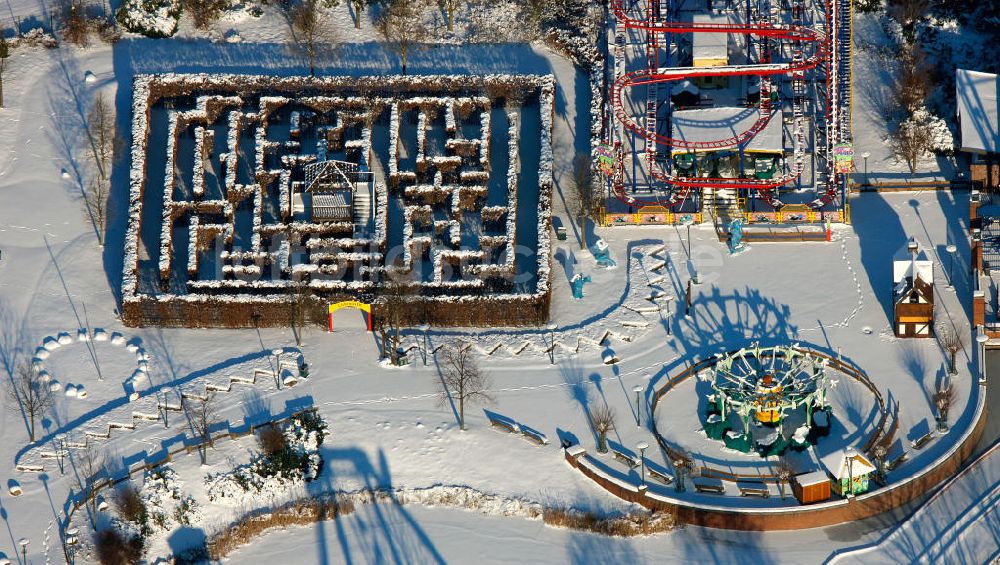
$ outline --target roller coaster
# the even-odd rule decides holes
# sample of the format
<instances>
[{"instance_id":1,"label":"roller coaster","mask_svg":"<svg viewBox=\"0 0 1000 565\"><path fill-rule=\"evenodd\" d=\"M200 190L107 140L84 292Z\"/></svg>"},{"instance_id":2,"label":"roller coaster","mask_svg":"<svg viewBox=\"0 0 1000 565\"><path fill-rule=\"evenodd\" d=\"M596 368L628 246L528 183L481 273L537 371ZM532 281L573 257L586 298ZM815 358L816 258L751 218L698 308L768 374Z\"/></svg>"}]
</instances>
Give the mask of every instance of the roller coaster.
<instances>
[{"instance_id":1,"label":"roller coaster","mask_svg":"<svg viewBox=\"0 0 1000 565\"><path fill-rule=\"evenodd\" d=\"M849 155L851 140L851 0L757 0L713 2L727 5L725 10L712 10L713 1L708 0L708 12L723 22L679 21L693 18L683 0L612 0L610 5L614 36L610 65L608 146L613 156L609 179L611 194L630 208L651 205L667 206L674 210L705 195L738 194L776 211L786 205L778 195L788 184L802 190L804 172L811 172L809 209L820 210L843 203L847 174L854 163L838 161L835 152ZM719 122L715 130L708 121L709 139L692 139L676 131L678 105L673 94L697 81L719 80L726 84L732 78L758 89L739 106L755 114L750 125ZM750 144L767 128L780 128L782 139L773 157L774 169L767 174L747 174L745 154ZM722 59L708 64L685 52L700 34L713 34L723 50ZM705 156L731 155L738 168L719 175L720 167ZM730 64L728 59L742 38L741 64ZM693 57L690 65L678 66L686 57ZM640 55L627 57L626 48ZM638 176L646 176L648 183L638 182ZM631 175L626 169L626 161L632 163Z\"/></svg>"}]
</instances>

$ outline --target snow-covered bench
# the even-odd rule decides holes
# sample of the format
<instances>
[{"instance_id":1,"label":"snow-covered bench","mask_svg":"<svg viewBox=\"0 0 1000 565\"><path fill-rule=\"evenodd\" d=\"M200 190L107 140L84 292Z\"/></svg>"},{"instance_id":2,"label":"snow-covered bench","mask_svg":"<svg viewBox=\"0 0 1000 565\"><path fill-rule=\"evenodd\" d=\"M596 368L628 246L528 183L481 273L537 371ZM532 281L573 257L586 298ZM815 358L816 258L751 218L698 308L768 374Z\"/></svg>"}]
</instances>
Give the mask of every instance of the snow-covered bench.
<instances>
[{"instance_id":1,"label":"snow-covered bench","mask_svg":"<svg viewBox=\"0 0 1000 565\"><path fill-rule=\"evenodd\" d=\"M488 415L489 422L492 427L503 430L509 433L518 433L518 427L515 423L511 422L495 417L491 415Z\"/></svg>"},{"instance_id":2,"label":"snow-covered bench","mask_svg":"<svg viewBox=\"0 0 1000 565\"><path fill-rule=\"evenodd\" d=\"M540 446L548 444L549 442L545 435L538 431L526 426L521 425L520 428L522 435L525 439L534 443Z\"/></svg>"},{"instance_id":3,"label":"snow-covered bench","mask_svg":"<svg viewBox=\"0 0 1000 565\"><path fill-rule=\"evenodd\" d=\"M753 496L763 498L767 498L771 495L764 482L757 481L739 480L736 484L741 496Z\"/></svg>"},{"instance_id":4,"label":"snow-covered bench","mask_svg":"<svg viewBox=\"0 0 1000 565\"><path fill-rule=\"evenodd\" d=\"M652 478L667 486L672 485L674 481L673 477L666 472L666 470L660 469L647 463L646 468L647 471Z\"/></svg>"},{"instance_id":5,"label":"snow-covered bench","mask_svg":"<svg viewBox=\"0 0 1000 565\"><path fill-rule=\"evenodd\" d=\"M890 457L886 464L886 469L890 471L893 470L900 465L906 460L908 456L908 451L904 448L899 449L899 453Z\"/></svg>"},{"instance_id":6,"label":"snow-covered bench","mask_svg":"<svg viewBox=\"0 0 1000 565\"><path fill-rule=\"evenodd\" d=\"M930 431L922 436L911 442L911 447L916 450L919 450L933 439L934 435L934 431Z\"/></svg>"},{"instance_id":7,"label":"snow-covered bench","mask_svg":"<svg viewBox=\"0 0 1000 565\"><path fill-rule=\"evenodd\" d=\"M613 446L611 446L610 449L615 459L621 462L626 465L632 470L640 465L640 461L635 458L631 455L617 449Z\"/></svg>"},{"instance_id":8,"label":"snow-covered bench","mask_svg":"<svg viewBox=\"0 0 1000 565\"><path fill-rule=\"evenodd\" d=\"M725 494L725 488L723 482L719 479L704 477L694 477L692 481L697 492L704 493Z\"/></svg>"}]
</instances>

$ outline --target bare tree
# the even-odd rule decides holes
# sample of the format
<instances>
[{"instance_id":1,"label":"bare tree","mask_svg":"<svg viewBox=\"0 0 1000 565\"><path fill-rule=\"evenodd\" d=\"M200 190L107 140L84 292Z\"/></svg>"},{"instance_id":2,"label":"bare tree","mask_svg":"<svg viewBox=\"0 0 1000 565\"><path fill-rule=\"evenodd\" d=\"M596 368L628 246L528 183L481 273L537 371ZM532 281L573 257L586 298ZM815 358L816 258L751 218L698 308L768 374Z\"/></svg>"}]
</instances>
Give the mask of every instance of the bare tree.
<instances>
[{"instance_id":1,"label":"bare tree","mask_svg":"<svg viewBox=\"0 0 1000 565\"><path fill-rule=\"evenodd\" d=\"M933 400L938 413L938 427L941 431L947 429L948 414L954 399L954 392L953 387L950 382L941 386L934 395Z\"/></svg>"},{"instance_id":2,"label":"bare tree","mask_svg":"<svg viewBox=\"0 0 1000 565\"><path fill-rule=\"evenodd\" d=\"M101 178L98 174L90 179L84 194L85 205L87 212L93 223L98 239L98 243L103 246L104 242L107 217L108 200L110 189L110 182L106 179Z\"/></svg>"},{"instance_id":3,"label":"bare tree","mask_svg":"<svg viewBox=\"0 0 1000 565\"><path fill-rule=\"evenodd\" d=\"M92 139L92 152L94 163L102 180L110 178L116 152L121 148L122 142L116 125L114 105L105 93L100 92L95 96L87 114L87 122L88 132Z\"/></svg>"},{"instance_id":4,"label":"bare tree","mask_svg":"<svg viewBox=\"0 0 1000 565\"><path fill-rule=\"evenodd\" d=\"M577 199L577 210L581 231L581 248L587 248L587 221L595 217L600 203L595 190L591 156L585 152L579 152L573 160L573 178L575 194Z\"/></svg>"},{"instance_id":5,"label":"bare tree","mask_svg":"<svg viewBox=\"0 0 1000 565\"><path fill-rule=\"evenodd\" d=\"M97 508L97 490L96 486L97 475L104 471L105 461L103 453L96 447L92 441L88 438L84 447L75 450L76 456L73 461L77 486L90 510L92 524L96 524Z\"/></svg>"},{"instance_id":6,"label":"bare tree","mask_svg":"<svg viewBox=\"0 0 1000 565\"><path fill-rule=\"evenodd\" d=\"M447 31L453 31L454 14L456 10L460 7L463 0L443 0L444 2L447 13Z\"/></svg>"},{"instance_id":7,"label":"bare tree","mask_svg":"<svg viewBox=\"0 0 1000 565\"><path fill-rule=\"evenodd\" d=\"M465 430L464 406L466 401L489 403L494 400L488 391L491 381L487 374L480 369L469 344L460 341L445 347L442 351L442 357L440 365L441 393L443 399L451 398L458 400L459 416L459 422L461 430Z\"/></svg>"},{"instance_id":8,"label":"bare tree","mask_svg":"<svg viewBox=\"0 0 1000 565\"><path fill-rule=\"evenodd\" d=\"M122 142L117 129L113 104L104 93L97 93L87 113L87 129L90 140L94 166L97 172L90 181L84 194L86 208L98 234L99 243L103 245L108 213L108 199L110 192L110 178L116 152L120 149Z\"/></svg>"},{"instance_id":9,"label":"bare tree","mask_svg":"<svg viewBox=\"0 0 1000 565\"><path fill-rule=\"evenodd\" d=\"M607 438L608 434L615 426L615 415L613 410L606 405L598 407L591 412L591 424L594 430L598 435L598 447L597 449L599 453L607 453L608 449Z\"/></svg>"},{"instance_id":10,"label":"bare tree","mask_svg":"<svg viewBox=\"0 0 1000 565\"><path fill-rule=\"evenodd\" d=\"M890 146L897 158L901 159L906 163L911 175L915 172L916 167L920 158L931 149L933 141L930 129L909 119L900 124L892 134L890 138Z\"/></svg>"},{"instance_id":11,"label":"bare tree","mask_svg":"<svg viewBox=\"0 0 1000 565\"><path fill-rule=\"evenodd\" d=\"M927 63L925 52L918 46L908 46L903 48L899 55L899 65L894 77L894 85L893 98L899 107L911 113L924 104L933 87L932 80L933 67Z\"/></svg>"},{"instance_id":12,"label":"bare tree","mask_svg":"<svg viewBox=\"0 0 1000 565\"><path fill-rule=\"evenodd\" d=\"M195 436L199 439L199 453L203 464L207 463L207 451L209 447L214 447L211 435L211 428L216 423L217 415L216 390L206 390L205 395L201 397L184 396L182 399L184 408Z\"/></svg>"},{"instance_id":13,"label":"bare tree","mask_svg":"<svg viewBox=\"0 0 1000 565\"><path fill-rule=\"evenodd\" d=\"M775 474L781 498L784 499L785 495L785 487L790 483L791 479L794 475L794 469L791 464L786 458L782 457L779 460L775 470Z\"/></svg>"},{"instance_id":14,"label":"bare tree","mask_svg":"<svg viewBox=\"0 0 1000 565\"><path fill-rule=\"evenodd\" d=\"M408 318L407 314L412 310L412 303L410 299L414 292L414 288L405 281L390 276L387 280L379 300L376 319L377 328L381 336L383 354L388 350L388 355L394 365L398 365L400 361L399 353L401 342L401 335L404 324Z\"/></svg>"},{"instance_id":15,"label":"bare tree","mask_svg":"<svg viewBox=\"0 0 1000 565\"><path fill-rule=\"evenodd\" d=\"M365 7L374 4L378 0L350 0L350 2L353 7L355 12L355 16L354 20L356 29L361 29L361 15Z\"/></svg>"},{"instance_id":16,"label":"bare tree","mask_svg":"<svg viewBox=\"0 0 1000 565\"><path fill-rule=\"evenodd\" d=\"M294 48L308 57L309 62L310 76L315 76L315 59L324 50L329 48L336 43L336 36L329 15L323 13L320 0L304 0L292 8L289 14L289 38Z\"/></svg>"},{"instance_id":17,"label":"bare tree","mask_svg":"<svg viewBox=\"0 0 1000 565\"><path fill-rule=\"evenodd\" d=\"M4 35L0 33L0 108L4 107L3 94L3 74L5 70L7 60L10 56L10 46Z\"/></svg>"},{"instance_id":18,"label":"bare tree","mask_svg":"<svg viewBox=\"0 0 1000 565\"><path fill-rule=\"evenodd\" d=\"M400 57L402 69L402 74L406 74L409 52L427 38L428 32L422 20L422 10L424 3L419 0L389 0L376 24L376 28L383 39Z\"/></svg>"},{"instance_id":19,"label":"bare tree","mask_svg":"<svg viewBox=\"0 0 1000 565\"><path fill-rule=\"evenodd\" d=\"M308 311L313 305L313 297L312 290L306 281L298 281L293 286L291 292L291 297L289 303L291 308L290 317L293 333L295 337L297 346L302 346L302 336L306 322L308 321Z\"/></svg>"},{"instance_id":20,"label":"bare tree","mask_svg":"<svg viewBox=\"0 0 1000 565\"><path fill-rule=\"evenodd\" d=\"M37 371L33 365L26 361L21 361L11 376L6 390L9 409L19 409L27 421L30 441L35 442L35 420L52 407L54 402L54 396L47 383L41 381Z\"/></svg>"},{"instance_id":21,"label":"bare tree","mask_svg":"<svg viewBox=\"0 0 1000 565\"><path fill-rule=\"evenodd\" d=\"M876 480L884 485L885 481L885 460L888 453L888 447L880 442L879 444L875 445L872 451L872 455L875 460L876 468Z\"/></svg>"},{"instance_id":22,"label":"bare tree","mask_svg":"<svg viewBox=\"0 0 1000 565\"><path fill-rule=\"evenodd\" d=\"M957 373L956 362L957 353L965 349L966 343L966 335L964 332L955 330L947 330L941 333L941 344L948 355L949 363L949 374L953 375Z\"/></svg>"}]
</instances>

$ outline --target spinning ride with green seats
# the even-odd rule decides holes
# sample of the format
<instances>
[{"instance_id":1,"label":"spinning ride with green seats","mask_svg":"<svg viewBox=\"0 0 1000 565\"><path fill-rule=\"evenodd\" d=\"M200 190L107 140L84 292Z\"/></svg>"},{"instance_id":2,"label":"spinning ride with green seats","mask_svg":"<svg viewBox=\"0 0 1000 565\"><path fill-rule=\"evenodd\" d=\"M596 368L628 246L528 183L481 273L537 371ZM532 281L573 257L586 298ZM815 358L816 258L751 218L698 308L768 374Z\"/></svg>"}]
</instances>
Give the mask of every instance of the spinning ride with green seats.
<instances>
[{"instance_id":1,"label":"spinning ride with green seats","mask_svg":"<svg viewBox=\"0 0 1000 565\"><path fill-rule=\"evenodd\" d=\"M710 438L723 440L727 447L744 452L754 449L763 456L780 454L788 447L803 449L818 437L829 432L830 407L827 401L827 390L831 383L826 371L827 360L792 345L764 347L755 344L721 357L706 373L712 388L704 429ZM805 423L791 438L785 438L782 424L788 415L797 411L804 411ZM774 428L755 441L751 421L758 427ZM736 415L742 424L742 431L732 429L730 415Z\"/></svg>"}]
</instances>

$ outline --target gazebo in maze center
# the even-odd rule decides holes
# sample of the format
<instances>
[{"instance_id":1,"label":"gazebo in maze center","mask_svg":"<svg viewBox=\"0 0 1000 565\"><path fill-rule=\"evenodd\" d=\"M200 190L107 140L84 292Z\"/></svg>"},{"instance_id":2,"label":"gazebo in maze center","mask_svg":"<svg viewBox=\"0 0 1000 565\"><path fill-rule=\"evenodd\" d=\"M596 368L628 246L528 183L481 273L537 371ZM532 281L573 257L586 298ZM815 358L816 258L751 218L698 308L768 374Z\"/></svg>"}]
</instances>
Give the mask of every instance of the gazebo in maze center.
<instances>
[{"instance_id":1,"label":"gazebo in maze center","mask_svg":"<svg viewBox=\"0 0 1000 565\"><path fill-rule=\"evenodd\" d=\"M827 401L827 390L831 383L826 371L828 360L792 345L765 347L754 345L720 357L714 366L703 372L700 378L711 382L712 391L708 396L708 405L704 429L709 438L723 440L726 447L746 453L754 450L764 457L781 454L788 448L801 451L813 444L818 438L829 434L831 409ZM790 437L785 437L784 425L791 414L804 415L804 420ZM731 420L734 416L742 424L740 429L734 429Z\"/></svg>"}]
</instances>

